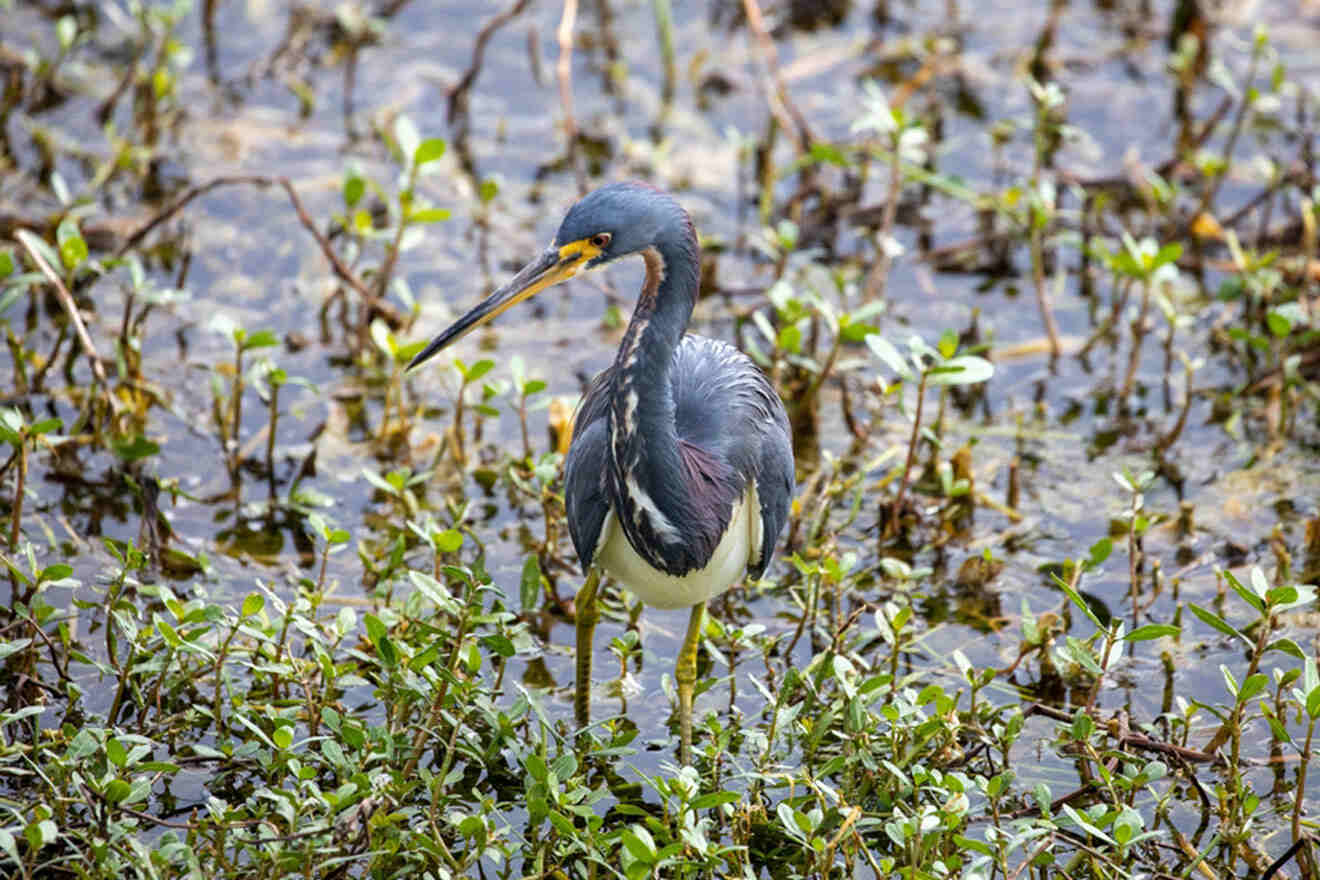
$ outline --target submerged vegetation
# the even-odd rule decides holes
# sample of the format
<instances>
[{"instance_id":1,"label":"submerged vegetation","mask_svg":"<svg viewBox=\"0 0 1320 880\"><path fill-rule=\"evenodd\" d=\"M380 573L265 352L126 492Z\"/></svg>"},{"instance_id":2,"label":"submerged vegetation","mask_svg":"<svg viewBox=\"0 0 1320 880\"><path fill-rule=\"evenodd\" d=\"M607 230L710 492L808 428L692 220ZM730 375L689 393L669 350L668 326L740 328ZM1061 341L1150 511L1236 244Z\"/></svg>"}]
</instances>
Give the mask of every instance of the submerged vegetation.
<instances>
[{"instance_id":1,"label":"submerged vegetation","mask_svg":"<svg viewBox=\"0 0 1320 880\"><path fill-rule=\"evenodd\" d=\"M0 372L0 553L11 596L0 620L0 872L14 877L1225 877L1320 877L1316 588L1320 578L1320 325L1314 11L1305 3L1268 4L1257 23L1193 0L1150 4L1026 2L999 21L959 2L550 4L442 9L402 1L273 10L258 4L0 3L0 317L8 357ZM442 369L404 374L424 339L541 243L562 208L597 183L637 176L677 193L704 235L696 330L736 343L762 366L789 406L800 473L786 540L765 576L712 602L699 655L693 767L677 767L671 660L684 620L604 589L592 727L572 725L572 594L581 582L564 523L560 468L577 395L615 347L632 290L595 276L457 347Z\"/></svg>"}]
</instances>

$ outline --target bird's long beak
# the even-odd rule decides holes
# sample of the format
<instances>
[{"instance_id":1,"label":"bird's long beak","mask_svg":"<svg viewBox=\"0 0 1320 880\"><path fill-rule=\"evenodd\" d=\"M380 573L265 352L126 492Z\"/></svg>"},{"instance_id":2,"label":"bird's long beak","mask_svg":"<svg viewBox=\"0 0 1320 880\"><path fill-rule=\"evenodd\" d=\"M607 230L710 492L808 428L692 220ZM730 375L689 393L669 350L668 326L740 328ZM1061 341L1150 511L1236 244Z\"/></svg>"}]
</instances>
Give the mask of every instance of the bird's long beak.
<instances>
[{"instance_id":1,"label":"bird's long beak","mask_svg":"<svg viewBox=\"0 0 1320 880\"><path fill-rule=\"evenodd\" d=\"M552 246L527 265L509 282L464 315L434 339L410 361L407 369L411 370L475 328L491 320L509 308L548 287L566 280L576 274L588 255L579 247L568 246L560 248Z\"/></svg>"}]
</instances>

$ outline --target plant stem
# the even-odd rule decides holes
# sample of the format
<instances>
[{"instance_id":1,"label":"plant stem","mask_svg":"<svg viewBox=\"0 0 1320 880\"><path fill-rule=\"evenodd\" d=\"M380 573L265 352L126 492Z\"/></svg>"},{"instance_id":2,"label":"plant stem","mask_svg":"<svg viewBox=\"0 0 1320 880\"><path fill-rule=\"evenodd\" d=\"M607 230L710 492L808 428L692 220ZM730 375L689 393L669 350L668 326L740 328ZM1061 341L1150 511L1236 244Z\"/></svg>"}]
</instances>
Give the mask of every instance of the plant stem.
<instances>
[{"instance_id":1,"label":"plant stem","mask_svg":"<svg viewBox=\"0 0 1320 880\"><path fill-rule=\"evenodd\" d=\"M234 367L234 373L231 396L230 435L230 447L228 453L231 475L237 477L240 450L239 445L241 417L241 403L243 391L242 366L243 348L241 342L236 344Z\"/></svg>"},{"instance_id":2,"label":"plant stem","mask_svg":"<svg viewBox=\"0 0 1320 880\"><path fill-rule=\"evenodd\" d=\"M915 414L902 476L898 492L892 507L890 519L886 529L887 534L892 534L896 531L906 493L910 480L910 475L914 463L919 441L919 433L922 416L925 390L928 374L924 369L920 376Z\"/></svg>"},{"instance_id":3,"label":"plant stem","mask_svg":"<svg viewBox=\"0 0 1320 880\"><path fill-rule=\"evenodd\" d=\"M278 418L278 401L279 385L271 382L270 391L270 418L267 439L266 462L270 499L274 501L276 493L275 471L273 459Z\"/></svg>"},{"instance_id":4,"label":"plant stem","mask_svg":"<svg viewBox=\"0 0 1320 880\"><path fill-rule=\"evenodd\" d=\"M25 430L20 438L19 446L16 452L16 474L15 491L11 514L11 531L9 544L11 551L17 552L21 529L22 504L24 499L27 468L27 434Z\"/></svg>"}]
</instances>

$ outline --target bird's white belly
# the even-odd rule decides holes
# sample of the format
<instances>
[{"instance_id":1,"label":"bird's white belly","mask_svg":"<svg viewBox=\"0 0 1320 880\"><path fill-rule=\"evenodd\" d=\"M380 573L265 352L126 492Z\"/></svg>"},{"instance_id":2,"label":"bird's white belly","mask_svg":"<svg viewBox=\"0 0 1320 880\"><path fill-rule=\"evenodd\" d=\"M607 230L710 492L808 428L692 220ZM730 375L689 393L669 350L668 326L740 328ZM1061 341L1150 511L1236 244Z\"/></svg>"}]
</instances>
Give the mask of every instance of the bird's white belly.
<instances>
[{"instance_id":1,"label":"bird's white belly","mask_svg":"<svg viewBox=\"0 0 1320 880\"><path fill-rule=\"evenodd\" d=\"M613 509L606 515L594 560L605 572L638 596L645 604L662 609L689 607L723 593L741 578L752 558L760 553L762 527L759 500L753 484L742 500L734 505L728 526L707 566L680 576L673 576L660 571L636 553L618 524Z\"/></svg>"}]
</instances>

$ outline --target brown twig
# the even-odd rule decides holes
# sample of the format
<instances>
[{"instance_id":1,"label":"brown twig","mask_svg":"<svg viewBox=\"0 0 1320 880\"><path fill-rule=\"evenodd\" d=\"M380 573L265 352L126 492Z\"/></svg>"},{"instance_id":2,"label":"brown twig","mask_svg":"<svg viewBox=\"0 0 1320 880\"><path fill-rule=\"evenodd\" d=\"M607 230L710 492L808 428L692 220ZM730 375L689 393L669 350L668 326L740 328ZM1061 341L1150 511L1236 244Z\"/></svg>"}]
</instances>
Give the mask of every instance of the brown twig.
<instances>
[{"instance_id":1,"label":"brown twig","mask_svg":"<svg viewBox=\"0 0 1320 880\"><path fill-rule=\"evenodd\" d=\"M1298 839L1277 859L1268 867L1262 876L1262 880L1271 880L1289 860L1303 851L1303 847L1311 841L1310 835L1306 835Z\"/></svg>"},{"instance_id":2,"label":"brown twig","mask_svg":"<svg viewBox=\"0 0 1320 880\"><path fill-rule=\"evenodd\" d=\"M1118 739L1118 746L1123 747L1131 747L1179 758L1189 762L1206 763L1219 763L1220 759L1217 755L1158 741L1139 734L1129 733Z\"/></svg>"},{"instance_id":3,"label":"brown twig","mask_svg":"<svg viewBox=\"0 0 1320 880\"><path fill-rule=\"evenodd\" d=\"M777 49L766 25L757 0L742 0L749 27L755 37L761 59L766 68L771 87L767 88L767 97L770 109L782 128L792 136L798 153L806 153L814 139L805 118L793 102L788 91L778 64Z\"/></svg>"},{"instance_id":4,"label":"brown twig","mask_svg":"<svg viewBox=\"0 0 1320 880\"><path fill-rule=\"evenodd\" d=\"M394 328L402 327L406 322L405 317L393 306L372 292L343 262L307 212L289 179L281 177L276 182L285 189L302 225L314 237L337 277L355 291L366 303L371 310L379 314Z\"/></svg>"},{"instance_id":5,"label":"brown twig","mask_svg":"<svg viewBox=\"0 0 1320 880\"><path fill-rule=\"evenodd\" d=\"M1173 445L1184 430L1195 395L1192 382L1194 371L1191 361L1184 353L1178 352L1184 364L1186 383L1185 398L1179 414L1174 424L1169 431L1160 437L1155 444L1156 451L1163 452L1169 449Z\"/></svg>"},{"instance_id":6,"label":"brown twig","mask_svg":"<svg viewBox=\"0 0 1320 880\"><path fill-rule=\"evenodd\" d=\"M476 36L470 65L458 82L448 90L448 121L452 124L460 109L466 106L466 96L482 66L484 53L487 44L495 32L524 11L531 0L515 0L514 4L507 10L496 15L483 26Z\"/></svg>"},{"instance_id":7,"label":"brown twig","mask_svg":"<svg viewBox=\"0 0 1320 880\"><path fill-rule=\"evenodd\" d=\"M577 10L577 0L565 0L563 10L557 32L559 54L556 66L556 73L564 116L565 134L571 151L576 141L577 132L573 109L572 74L573 37Z\"/></svg>"},{"instance_id":8,"label":"brown twig","mask_svg":"<svg viewBox=\"0 0 1320 880\"><path fill-rule=\"evenodd\" d=\"M128 236L115 252L112 258L119 259L136 246L157 227L171 218L197 197L219 187L240 184L254 185L264 187L271 185L274 181L269 177L257 175L236 175L218 177L188 189L165 208Z\"/></svg>"},{"instance_id":9,"label":"brown twig","mask_svg":"<svg viewBox=\"0 0 1320 880\"><path fill-rule=\"evenodd\" d=\"M118 414L118 403L113 394L108 393L108 382L101 360L91 339L71 294L63 282L32 242L35 237L30 231L22 230L16 234L16 238L26 251L29 257L54 288L61 304L71 322L87 356L93 373L97 380L107 391L106 398L114 412Z\"/></svg>"}]
</instances>

